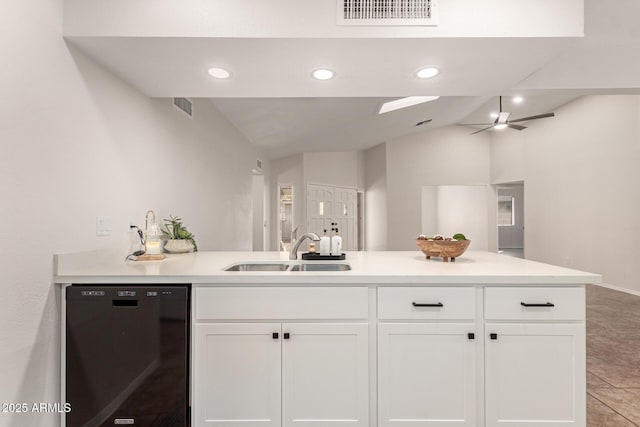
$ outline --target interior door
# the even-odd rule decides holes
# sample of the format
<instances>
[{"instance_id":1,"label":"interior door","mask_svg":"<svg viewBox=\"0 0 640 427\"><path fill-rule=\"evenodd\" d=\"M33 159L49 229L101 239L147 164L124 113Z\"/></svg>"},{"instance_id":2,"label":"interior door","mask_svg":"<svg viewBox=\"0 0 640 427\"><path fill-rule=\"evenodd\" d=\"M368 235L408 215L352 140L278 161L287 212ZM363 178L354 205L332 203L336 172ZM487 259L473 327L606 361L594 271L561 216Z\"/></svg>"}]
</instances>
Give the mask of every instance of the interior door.
<instances>
[{"instance_id":1,"label":"interior door","mask_svg":"<svg viewBox=\"0 0 640 427\"><path fill-rule=\"evenodd\" d=\"M333 187L307 184L307 232L313 232L321 236L325 228L329 234L333 220L334 207L333 209Z\"/></svg>"},{"instance_id":2,"label":"interior door","mask_svg":"<svg viewBox=\"0 0 640 427\"><path fill-rule=\"evenodd\" d=\"M357 191L354 189L334 187L334 211L333 218L337 225L339 232L342 237L342 245L343 251L353 251L357 250Z\"/></svg>"}]
</instances>

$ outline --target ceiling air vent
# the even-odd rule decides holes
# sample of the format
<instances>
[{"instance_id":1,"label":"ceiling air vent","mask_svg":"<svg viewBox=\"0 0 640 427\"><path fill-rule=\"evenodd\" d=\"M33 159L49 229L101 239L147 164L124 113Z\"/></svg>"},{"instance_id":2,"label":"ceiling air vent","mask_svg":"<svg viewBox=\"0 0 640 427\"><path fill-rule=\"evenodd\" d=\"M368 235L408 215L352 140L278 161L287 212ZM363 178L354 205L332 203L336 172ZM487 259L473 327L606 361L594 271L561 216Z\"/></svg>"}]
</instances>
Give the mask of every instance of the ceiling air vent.
<instances>
[{"instance_id":1,"label":"ceiling air vent","mask_svg":"<svg viewBox=\"0 0 640 427\"><path fill-rule=\"evenodd\" d=\"M338 18L338 25L356 25L387 26L433 26L437 25L437 9L436 0L337 0Z\"/></svg>"},{"instance_id":2,"label":"ceiling air vent","mask_svg":"<svg viewBox=\"0 0 640 427\"><path fill-rule=\"evenodd\" d=\"M176 98L173 98L173 105L190 117L192 118L193 116L192 102L186 98L180 97Z\"/></svg>"}]
</instances>

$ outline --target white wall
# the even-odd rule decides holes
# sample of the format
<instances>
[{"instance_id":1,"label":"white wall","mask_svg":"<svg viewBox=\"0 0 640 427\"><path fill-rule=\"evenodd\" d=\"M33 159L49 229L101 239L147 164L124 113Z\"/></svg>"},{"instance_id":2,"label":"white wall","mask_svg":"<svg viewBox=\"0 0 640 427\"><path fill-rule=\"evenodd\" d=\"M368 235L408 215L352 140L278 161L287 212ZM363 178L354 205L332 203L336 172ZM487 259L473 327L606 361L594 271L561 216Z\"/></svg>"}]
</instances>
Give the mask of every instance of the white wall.
<instances>
[{"instance_id":1,"label":"white wall","mask_svg":"<svg viewBox=\"0 0 640 427\"><path fill-rule=\"evenodd\" d=\"M489 199L493 193L488 185L441 185L437 186L422 186L422 211L421 215L422 223L421 233L430 236L438 234L448 238L458 233L463 233L467 239L471 240L469 250L480 250L485 251L489 250L488 237L490 228L489 215L489 203L494 201Z\"/></svg>"},{"instance_id":2,"label":"white wall","mask_svg":"<svg viewBox=\"0 0 640 427\"><path fill-rule=\"evenodd\" d=\"M266 230L265 223L266 219L265 212L265 178L263 174L253 174L252 177L252 230L252 251L264 251L265 249L264 243Z\"/></svg>"},{"instance_id":3,"label":"white wall","mask_svg":"<svg viewBox=\"0 0 640 427\"><path fill-rule=\"evenodd\" d=\"M305 183L354 188L361 190L364 188L364 171L362 168L362 161L363 153L359 151L350 151L346 152L307 152L303 154L303 163L304 179Z\"/></svg>"},{"instance_id":4,"label":"white wall","mask_svg":"<svg viewBox=\"0 0 640 427\"><path fill-rule=\"evenodd\" d=\"M491 167L490 174L492 184L509 183L522 181L525 174L525 138L527 133L523 131L491 131L487 133L491 139L490 150Z\"/></svg>"},{"instance_id":5,"label":"white wall","mask_svg":"<svg viewBox=\"0 0 640 427\"><path fill-rule=\"evenodd\" d=\"M521 0L516 3L506 0L495 0L480 2L473 0L448 0L437 3L441 18L438 26L350 26L336 25L336 2L332 0L325 1L311 0L283 0L267 2L260 0L218 0L214 2L204 2L200 0L183 0L179 2L164 0L139 0L134 4L126 0L65 0L68 11L65 21L65 35L76 34L118 36L164 36L270 38L294 37L321 38L348 37L500 37L504 36L521 37L542 37L583 36L583 0Z\"/></svg>"},{"instance_id":6,"label":"white wall","mask_svg":"<svg viewBox=\"0 0 640 427\"><path fill-rule=\"evenodd\" d=\"M383 143L368 150L364 153L365 185L365 250L370 251L387 250L387 186L386 163L386 144Z\"/></svg>"},{"instance_id":7,"label":"white wall","mask_svg":"<svg viewBox=\"0 0 640 427\"><path fill-rule=\"evenodd\" d=\"M0 221L3 225L0 241L0 291L0 402L59 402L59 366L58 307L52 284L52 257L54 253L110 247L129 247L127 228L130 215L140 224L147 209L154 208L161 219L171 214L181 215L195 235L201 249L251 249L251 170L257 154L240 134L207 102L195 102L196 119L192 121L178 113L167 99L148 99L79 54L69 51L61 36L62 17L61 1L33 1L0 2L0 50L5 66L0 67L0 171ZM0 417L0 426L55 426L58 414L15 415L3 413ZM95 237L95 219L97 215L111 216L114 233L109 237Z\"/></svg>"},{"instance_id":8,"label":"white wall","mask_svg":"<svg viewBox=\"0 0 640 427\"><path fill-rule=\"evenodd\" d=\"M640 96L611 95L583 97L557 110L555 118L532 123L527 131L505 133L502 137L492 142L492 153L496 153L492 166L492 179L508 169L509 156L503 150L514 150L511 154L517 159L524 158L524 173L519 176L509 175L509 180L525 180L525 242L527 258L603 274L606 283L640 292L640 264L636 261L640 250L640 191L638 187L640 174ZM521 146L521 152L508 145L510 140Z\"/></svg>"},{"instance_id":9,"label":"white wall","mask_svg":"<svg viewBox=\"0 0 640 427\"><path fill-rule=\"evenodd\" d=\"M468 128L458 127L447 127L428 132L416 134L390 141L386 144L387 150L386 154L387 196L388 250L415 250L415 237L421 233L422 187L429 185L489 185L490 155L490 137L485 133L470 136ZM490 250L496 246L496 237L490 234L488 243Z\"/></svg>"}]
</instances>

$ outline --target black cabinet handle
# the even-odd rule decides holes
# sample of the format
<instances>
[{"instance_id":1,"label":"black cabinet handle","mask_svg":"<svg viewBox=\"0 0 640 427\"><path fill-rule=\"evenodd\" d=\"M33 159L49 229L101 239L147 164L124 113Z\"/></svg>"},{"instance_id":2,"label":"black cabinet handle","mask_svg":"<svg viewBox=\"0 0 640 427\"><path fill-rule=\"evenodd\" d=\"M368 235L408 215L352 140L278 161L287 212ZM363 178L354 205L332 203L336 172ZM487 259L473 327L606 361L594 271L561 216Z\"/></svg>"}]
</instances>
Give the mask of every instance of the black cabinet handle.
<instances>
[{"instance_id":1,"label":"black cabinet handle","mask_svg":"<svg viewBox=\"0 0 640 427\"><path fill-rule=\"evenodd\" d=\"M490 333L490 339L493 340L497 340L498 334L496 333Z\"/></svg>"},{"instance_id":2,"label":"black cabinet handle","mask_svg":"<svg viewBox=\"0 0 640 427\"><path fill-rule=\"evenodd\" d=\"M272 335L273 340L274 339L278 339L279 338L279 334L278 332L274 332Z\"/></svg>"},{"instance_id":3,"label":"black cabinet handle","mask_svg":"<svg viewBox=\"0 0 640 427\"><path fill-rule=\"evenodd\" d=\"M440 302L432 304L424 304L420 303L412 302L412 305L415 307L443 307L443 304Z\"/></svg>"},{"instance_id":4,"label":"black cabinet handle","mask_svg":"<svg viewBox=\"0 0 640 427\"><path fill-rule=\"evenodd\" d=\"M556 306L554 304L549 302L545 303L535 303L531 304L529 303L521 302L521 306L526 307L552 307Z\"/></svg>"},{"instance_id":5,"label":"black cabinet handle","mask_svg":"<svg viewBox=\"0 0 640 427\"><path fill-rule=\"evenodd\" d=\"M290 333L286 332L288 333L284 333L283 336L283 338L286 340L290 339Z\"/></svg>"},{"instance_id":6,"label":"black cabinet handle","mask_svg":"<svg viewBox=\"0 0 640 427\"><path fill-rule=\"evenodd\" d=\"M475 333L468 333L468 339L470 340L474 340L475 338Z\"/></svg>"}]
</instances>

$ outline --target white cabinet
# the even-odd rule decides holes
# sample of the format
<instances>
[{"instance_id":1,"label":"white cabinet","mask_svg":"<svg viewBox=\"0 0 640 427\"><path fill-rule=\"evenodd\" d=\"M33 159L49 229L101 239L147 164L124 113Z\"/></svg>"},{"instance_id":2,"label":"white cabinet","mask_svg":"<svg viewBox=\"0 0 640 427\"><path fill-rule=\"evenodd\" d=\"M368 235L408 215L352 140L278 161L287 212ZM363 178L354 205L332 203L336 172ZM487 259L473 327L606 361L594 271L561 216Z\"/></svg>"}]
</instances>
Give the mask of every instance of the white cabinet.
<instances>
[{"instance_id":1,"label":"white cabinet","mask_svg":"<svg viewBox=\"0 0 640 427\"><path fill-rule=\"evenodd\" d=\"M195 289L194 303L195 311L194 364L192 372L194 394L192 401L194 426L233 427L274 426L294 427L369 426L369 354L368 289L363 287L200 287ZM311 319L305 323L297 319Z\"/></svg>"},{"instance_id":2,"label":"white cabinet","mask_svg":"<svg viewBox=\"0 0 640 427\"><path fill-rule=\"evenodd\" d=\"M553 288L537 287L488 287L485 292L485 383L486 427L565 427L569 426L582 427L586 425L586 372L585 309L584 288L574 287L557 287Z\"/></svg>"},{"instance_id":3,"label":"white cabinet","mask_svg":"<svg viewBox=\"0 0 640 427\"><path fill-rule=\"evenodd\" d=\"M229 427L251 427L255 426L276 427L281 426L281 339L274 339L274 334L281 337L280 324L195 324L195 337L196 350L194 354L194 361L196 368L192 377L194 384L193 414L195 426Z\"/></svg>"},{"instance_id":4,"label":"white cabinet","mask_svg":"<svg viewBox=\"0 0 640 427\"><path fill-rule=\"evenodd\" d=\"M586 426L586 397L585 331L584 325L576 324L494 324L488 323L486 327L485 364L486 413L487 427L515 427L520 426L535 427Z\"/></svg>"},{"instance_id":5,"label":"white cabinet","mask_svg":"<svg viewBox=\"0 0 640 427\"><path fill-rule=\"evenodd\" d=\"M378 387L379 427L407 426L426 427L476 426L476 363L477 343L474 324L426 323L379 323L378 328Z\"/></svg>"},{"instance_id":6,"label":"white cabinet","mask_svg":"<svg viewBox=\"0 0 640 427\"><path fill-rule=\"evenodd\" d=\"M369 392L368 369L368 324L272 323L250 324L212 323L196 325L194 426L242 427L263 426L368 426L368 404Z\"/></svg>"},{"instance_id":7,"label":"white cabinet","mask_svg":"<svg viewBox=\"0 0 640 427\"><path fill-rule=\"evenodd\" d=\"M439 286L435 287L378 287L378 319L383 321L378 324L378 409L379 427L394 427L410 425L418 427L446 427L459 426L476 427L477 414L476 410L477 358L479 337L476 333L476 298L478 290L470 286Z\"/></svg>"},{"instance_id":8,"label":"white cabinet","mask_svg":"<svg viewBox=\"0 0 640 427\"><path fill-rule=\"evenodd\" d=\"M368 331L368 324L311 324L285 323L283 327L283 334L289 333L282 342L282 412L283 426L315 426L355 426L368 427L369 396Z\"/></svg>"},{"instance_id":9,"label":"white cabinet","mask_svg":"<svg viewBox=\"0 0 640 427\"><path fill-rule=\"evenodd\" d=\"M381 427L571 427L586 426L586 372L584 288L577 286L390 286L371 288L355 286L264 286L195 287L194 322L192 424L198 427L327 427L338 426L361 427Z\"/></svg>"}]
</instances>

